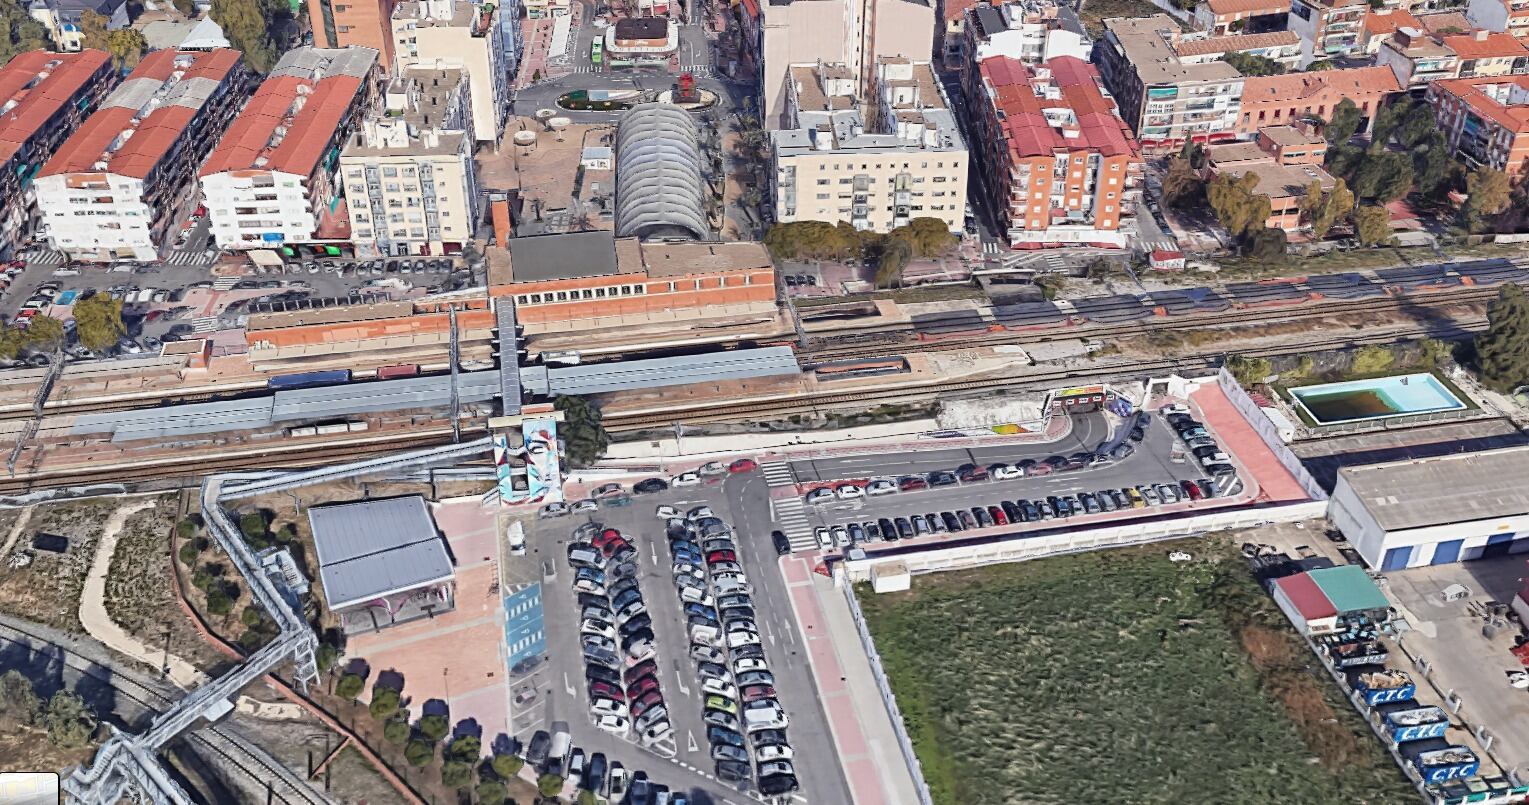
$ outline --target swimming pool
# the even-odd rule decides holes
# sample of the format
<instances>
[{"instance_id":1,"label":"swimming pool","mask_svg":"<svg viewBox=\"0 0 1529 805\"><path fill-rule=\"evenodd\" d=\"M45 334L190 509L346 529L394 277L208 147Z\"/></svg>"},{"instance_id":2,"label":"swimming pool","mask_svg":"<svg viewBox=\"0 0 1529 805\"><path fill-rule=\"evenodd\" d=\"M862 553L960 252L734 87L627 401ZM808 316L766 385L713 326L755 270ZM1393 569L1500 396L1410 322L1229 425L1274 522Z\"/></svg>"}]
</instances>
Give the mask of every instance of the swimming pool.
<instances>
[{"instance_id":1,"label":"swimming pool","mask_svg":"<svg viewBox=\"0 0 1529 805\"><path fill-rule=\"evenodd\" d=\"M1301 387L1289 390L1296 403L1319 425L1324 425L1463 409L1467 406L1431 373L1412 374Z\"/></svg>"}]
</instances>

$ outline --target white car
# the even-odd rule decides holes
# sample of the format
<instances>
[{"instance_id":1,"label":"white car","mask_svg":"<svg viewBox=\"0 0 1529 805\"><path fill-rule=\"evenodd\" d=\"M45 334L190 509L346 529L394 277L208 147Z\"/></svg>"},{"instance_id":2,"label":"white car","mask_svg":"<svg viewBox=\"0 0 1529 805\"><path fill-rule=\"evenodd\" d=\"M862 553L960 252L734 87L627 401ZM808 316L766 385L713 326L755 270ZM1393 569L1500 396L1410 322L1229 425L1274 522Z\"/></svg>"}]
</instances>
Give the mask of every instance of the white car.
<instances>
[{"instance_id":1,"label":"white car","mask_svg":"<svg viewBox=\"0 0 1529 805\"><path fill-rule=\"evenodd\" d=\"M698 468L697 472L702 475L708 476L725 475L728 471L728 466L720 462L714 461L705 464Z\"/></svg>"},{"instance_id":2,"label":"white car","mask_svg":"<svg viewBox=\"0 0 1529 805\"><path fill-rule=\"evenodd\" d=\"M689 487L701 484L702 480L699 474L692 472L687 472L670 478L670 485L673 487Z\"/></svg>"},{"instance_id":3,"label":"white car","mask_svg":"<svg viewBox=\"0 0 1529 805\"><path fill-rule=\"evenodd\" d=\"M1175 403L1163 407L1159 410L1163 415L1176 414L1192 414L1191 410L1187 405L1180 403Z\"/></svg>"},{"instance_id":4,"label":"white car","mask_svg":"<svg viewBox=\"0 0 1529 805\"><path fill-rule=\"evenodd\" d=\"M590 579L579 579L574 582L573 588L576 592L589 593L595 595L602 596L606 594L606 589L603 585Z\"/></svg>"},{"instance_id":5,"label":"white car","mask_svg":"<svg viewBox=\"0 0 1529 805\"><path fill-rule=\"evenodd\" d=\"M648 745L667 739L673 736L674 732L670 722L666 719L652 724L642 731L640 737L643 742Z\"/></svg>"},{"instance_id":6,"label":"white car","mask_svg":"<svg viewBox=\"0 0 1529 805\"><path fill-rule=\"evenodd\" d=\"M678 509L672 506L666 505L660 505L655 510L656 517L660 519L666 519L679 517L680 513Z\"/></svg>"},{"instance_id":7,"label":"white car","mask_svg":"<svg viewBox=\"0 0 1529 805\"><path fill-rule=\"evenodd\" d=\"M571 504L570 509L574 513L583 513L598 511L598 506L597 502L591 499L581 499Z\"/></svg>"},{"instance_id":8,"label":"white car","mask_svg":"<svg viewBox=\"0 0 1529 805\"><path fill-rule=\"evenodd\" d=\"M692 521L715 516L713 511L709 506L701 505L690 509L687 513L687 518Z\"/></svg>"},{"instance_id":9,"label":"white car","mask_svg":"<svg viewBox=\"0 0 1529 805\"><path fill-rule=\"evenodd\" d=\"M702 645L693 645L690 651L690 655L692 659L703 662L722 663L725 659L725 655L718 649L710 646Z\"/></svg>"},{"instance_id":10,"label":"white car","mask_svg":"<svg viewBox=\"0 0 1529 805\"><path fill-rule=\"evenodd\" d=\"M816 504L828 501L834 499L834 491L828 488L819 488L811 491L805 495L804 499L807 504Z\"/></svg>"},{"instance_id":11,"label":"white car","mask_svg":"<svg viewBox=\"0 0 1529 805\"><path fill-rule=\"evenodd\" d=\"M586 618L580 622L580 630L581 634L590 634L599 635L607 638L614 639L616 635L616 628L611 624L602 620L591 618Z\"/></svg>"},{"instance_id":12,"label":"white car","mask_svg":"<svg viewBox=\"0 0 1529 805\"><path fill-rule=\"evenodd\" d=\"M791 760L795 754L790 746L782 744L757 747L755 751L756 761L760 763L781 760Z\"/></svg>"},{"instance_id":13,"label":"white car","mask_svg":"<svg viewBox=\"0 0 1529 805\"><path fill-rule=\"evenodd\" d=\"M718 695L730 698L736 698L736 689L734 685L722 679L714 678L707 678L700 684L704 693Z\"/></svg>"},{"instance_id":14,"label":"white car","mask_svg":"<svg viewBox=\"0 0 1529 805\"><path fill-rule=\"evenodd\" d=\"M598 717L603 716L613 716L626 717L628 713L628 708L626 704L617 700L609 698L597 698L593 700L590 710L592 714Z\"/></svg>"},{"instance_id":15,"label":"white car","mask_svg":"<svg viewBox=\"0 0 1529 805\"><path fill-rule=\"evenodd\" d=\"M846 526L833 526L831 532L834 544L840 547L846 547L850 545L850 540Z\"/></svg>"},{"instance_id":16,"label":"white car","mask_svg":"<svg viewBox=\"0 0 1529 805\"><path fill-rule=\"evenodd\" d=\"M1019 478L1023 477L1024 473L1022 469L1008 464L1002 464L991 467L991 475L994 480L1006 480Z\"/></svg>"},{"instance_id":17,"label":"white car","mask_svg":"<svg viewBox=\"0 0 1529 805\"><path fill-rule=\"evenodd\" d=\"M865 488L865 494L869 496L877 496L896 493L898 490L896 483L890 480L884 479L880 479L869 482L871 483Z\"/></svg>"},{"instance_id":18,"label":"white car","mask_svg":"<svg viewBox=\"0 0 1529 805\"><path fill-rule=\"evenodd\" d=\"M596 721L596 726L600 729L607 732L618 735L624 735L629 731L630 721L625 716L612 714L600 715Z\"/></svg>"},{"instance_id":19,"label":"white car","mask_svg":"<svg viewBox=\"0 0 1529 805\"><path fill-rule=\"evenodd\" d=\"M865 492L864 488L856 484L843 484L835 488L835 493L839 499L845 500L861 498L865 496Z\"/></svg>"},{"instance_id":20,"label":"white car","mask_svg":"<svg viewBox=\"0 0 1529 805\"><path fill-rule=\"evenodd\" d=\"M815 536L820 547L826 549L834 547L834 541L830 528L825 526L820 526L815 529Z\"/></svg>"},{"instance_id":21,"label":"white car","mask_svg":"<svg viewBox=\"0 0 1529 805\"><path fill-rule=\"evenodd\" d=\"M745 630L741 630L727 633L727 641L729 649L735 649L745 645L757 645L761 643L761 638L757 632Z\"/></svg>"},{"instance_id":22,"label":"white car","mask_svg":"<svg viewBox=\"0 0 1529 805\"><path fill-rule=\"evenodd\" d=\"M741 658L733 662L732 666L735 674L742 674L751 671L768 671L768 666L763 659L751 658Z\"/></svg>"}]
</instances>

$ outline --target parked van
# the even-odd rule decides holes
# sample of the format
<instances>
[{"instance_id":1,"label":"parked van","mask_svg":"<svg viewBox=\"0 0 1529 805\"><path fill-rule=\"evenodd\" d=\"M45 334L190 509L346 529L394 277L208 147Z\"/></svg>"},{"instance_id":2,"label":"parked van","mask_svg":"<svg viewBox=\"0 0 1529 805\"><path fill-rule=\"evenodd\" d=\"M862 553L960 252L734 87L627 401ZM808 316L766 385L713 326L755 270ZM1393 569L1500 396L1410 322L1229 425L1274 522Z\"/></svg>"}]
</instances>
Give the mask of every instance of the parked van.
<instances>
[{"instance_id":1,"label":"parked van","mask_svg":"<svg viewBox=\"0 0 1529 805\"><path fill-rule=\"evenodd\" d=\"M716 625L695 624L690 626L690 639L693 644L712 646L719 646L721 642L721 631Z\"/></svg>"}]
</instances>

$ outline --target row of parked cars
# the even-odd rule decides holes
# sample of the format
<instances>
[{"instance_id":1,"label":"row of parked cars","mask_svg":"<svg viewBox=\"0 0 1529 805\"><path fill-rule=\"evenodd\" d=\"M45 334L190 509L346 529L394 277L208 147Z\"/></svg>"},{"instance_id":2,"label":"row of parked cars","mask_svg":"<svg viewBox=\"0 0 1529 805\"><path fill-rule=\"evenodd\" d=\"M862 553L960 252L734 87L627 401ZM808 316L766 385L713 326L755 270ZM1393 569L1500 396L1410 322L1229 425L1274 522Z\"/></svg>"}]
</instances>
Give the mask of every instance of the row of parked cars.
<instances>
[{"instance_id":1,"label":"row of parked cars","mask_svg":"<svg viewBox=\"0 0 1529 805\"><path fill-rule=\"evenodd\" d=\"M589 522L575 529L567 558L574 571L573 585L580 606L579 627L591 717L599 729L625 737L634 729L638 740L649 746L674 735L658 682L655 638L650 617L638 581L640 559L636 548L616 529Z\"/></svg>"},{"instance_id":2,"label":"row of parked cars","mask_svg":"<svg viewBox=\"0 0 1529 805\"><path fill-rule=\"evenodd\" d=\"M629 772L619 761L609 761L601 751L587 755L582 748L573 746L568 723L559 721L551 724L551 732L539 730L534 734L527 748L526 760L533 768L563 776L578 787L612 803L628 805L687 805L688 799L682 794L671 793L666 786L652 782L644 771Z\"/></svg>"},{"instance_id":3,"label":"row of parked cars","mask_svg":"<svg viewBox=\"0 0 1529 805\"><path fill-rule=\"evenodd\" d=\"M1235 475L1236 471L1231 462L1229 455L1224 452L1202 423L1194 418L1186 405L1171 405L1163 409L1164 418L1183 442L1203 470L1214 477Z\"/></svg>"},{"instance_id":4,"label":"row of parked cars","mask_svg":"<svg viewBox=\"0 0 1529 805\"><path fill-rule=\"evenodd\" d=\"M747 576L743 571L734 531L707 506L698 506L683 514L671 506L659 506L654 513L665 521L675 584L682 604L703 701L703 719L717 779L743 786L757 775L759 793L772 797L787 795L800 789L792 761L795 754L785 734L788 718L775 690L775 681L766 660Z\"/></svg>"},{"instance_id":5,"label":"row of parked cars","mask_svg":"<svg viewBox=\"0 0 1529 805\"><path fill-rule=\"evenodd\" d=\"M929 535L1020 523L1039 522L1077 516L1212 498L1218 493L1211 478L1173 483L1141 484L1136 486L1052 496L1033 500L1004 500L992 505L888 518L815 529L817 543L823 548L846 547L859 542L893 541Z\"/></svg>"},{"instance_id":6,"label":"row of parked cars","mask_svg":"<svg viewBox=\"0 0 1529 805\"><path fill-rule=\"evenodd\" d=\"M1124 442L1108 452L1079 451L1068 456L1055 455L1042 459L1026 459L1013 464L999 463L988 465L967 464L952 470L940 470L927 473L905 475L894 478L875 478L866 483L848 482L812 490L803 497L807 504L821 504L836 500L850 500L954 485L1042 476L1105 465L1125 459L1134 453L1134 443Z\"/></svg>"}]
</instances>

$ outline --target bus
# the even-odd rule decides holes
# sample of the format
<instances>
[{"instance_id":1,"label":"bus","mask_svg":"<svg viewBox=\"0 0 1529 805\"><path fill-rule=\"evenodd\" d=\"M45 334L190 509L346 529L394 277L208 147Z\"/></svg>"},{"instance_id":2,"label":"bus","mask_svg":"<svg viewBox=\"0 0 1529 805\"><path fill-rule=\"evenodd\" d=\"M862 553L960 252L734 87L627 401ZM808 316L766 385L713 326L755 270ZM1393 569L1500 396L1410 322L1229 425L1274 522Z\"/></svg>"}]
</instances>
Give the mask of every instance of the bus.
<instances>
[{"instance_id":1,"label":"bus","mask_svg":"<svg viewBox=\"0 0 1529 805\"><path fill-rule=\"evenodd\" d=\"M602 64L603 60L603 41L599 37L593 40L591 49L590 58L592 64L597 66Z\"/></svg>"}]
</instances>

